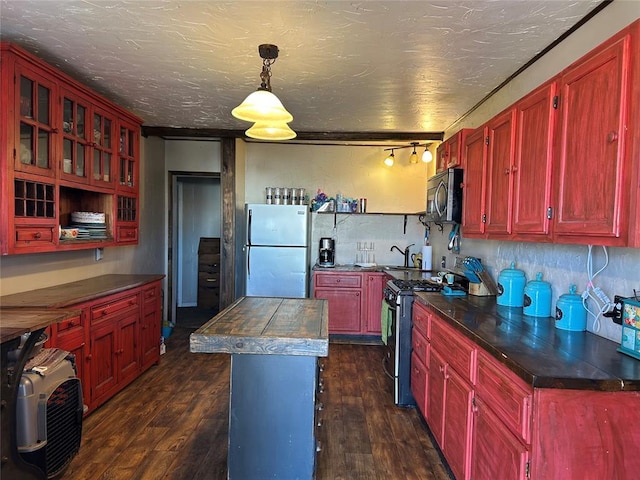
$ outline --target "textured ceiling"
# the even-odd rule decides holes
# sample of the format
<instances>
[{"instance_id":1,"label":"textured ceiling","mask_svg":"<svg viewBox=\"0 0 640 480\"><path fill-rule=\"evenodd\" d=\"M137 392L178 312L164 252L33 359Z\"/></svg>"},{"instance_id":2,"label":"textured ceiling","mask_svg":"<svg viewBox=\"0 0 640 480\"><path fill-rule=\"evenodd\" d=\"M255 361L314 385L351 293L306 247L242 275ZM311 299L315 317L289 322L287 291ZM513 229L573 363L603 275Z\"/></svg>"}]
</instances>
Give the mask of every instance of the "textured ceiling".
<instances>
[{"instance_id":1,"label":"textured ceiling","mask_svg":"<svg viewBox=\"0 0 640 480\"><path fill-rule=\"evenodd\" d=\"M249 125L232 117L229 111L260 85L261 60L256 47L263 42L277 44L281 54L272 68L272 88L295 118L290 126L299 132L442 132L519 68L584 17L601 2L596 0L420 1L188 1L130 0L55 1L1 0L0 5L0 35L3 40L16 42L140 116L148 126L224 129L245 129Z\"/></svg>"}]
</instances>

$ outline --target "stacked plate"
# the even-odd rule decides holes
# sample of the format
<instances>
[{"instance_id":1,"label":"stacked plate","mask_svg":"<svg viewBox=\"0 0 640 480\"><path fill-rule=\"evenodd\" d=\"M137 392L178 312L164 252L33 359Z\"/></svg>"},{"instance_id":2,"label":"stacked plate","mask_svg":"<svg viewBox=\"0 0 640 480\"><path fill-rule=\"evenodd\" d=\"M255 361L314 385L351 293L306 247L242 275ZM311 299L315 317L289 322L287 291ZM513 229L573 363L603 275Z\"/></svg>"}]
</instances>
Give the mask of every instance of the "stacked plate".
<instances>
[{"instance_id":1,"label":"stacked plate","mask_svg":"<svg viewBox=\"0 0 640 480\"><path fill-rule=\"evenodd\" d=\"M104 213L90 212L72 212L71 215L72 226L78 229L78 238L87 239L108 239Z\"/></svg>"}]
</instances>

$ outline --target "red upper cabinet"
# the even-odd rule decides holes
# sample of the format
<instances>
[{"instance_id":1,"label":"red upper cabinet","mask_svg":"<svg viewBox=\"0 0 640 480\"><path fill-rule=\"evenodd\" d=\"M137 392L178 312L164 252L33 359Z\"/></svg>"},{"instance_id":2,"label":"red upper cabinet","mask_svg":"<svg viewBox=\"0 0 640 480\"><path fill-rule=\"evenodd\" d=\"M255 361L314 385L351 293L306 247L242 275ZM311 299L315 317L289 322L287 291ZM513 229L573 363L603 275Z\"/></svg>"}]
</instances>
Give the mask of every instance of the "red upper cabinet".
<instances>
[{"instance_id":1,"label":"red upper cabinet","mask_svg":"<svg viewBox=\"0 0 640 480\"><path fill-rule=\"evenodd\" d=\"M513 176L512 171L514 167L515 149L515 109L512 108L493 118L487 125L487 185L485 203L486 224L485 231L490 234L507 235L511 233L511 216L512 208Z\"/></svg>"},{"instance_id":2,"label":"red upper cabinet","mask_svg":"<svg viewBox=\"0 0 640 480\"><path fill-rule=\"evenodd\" d=\"M15 45L1 42L0 93L3 107L0 111L0 171L0 254L36 253L134 244L138 243L140 119L105 99L68 76ZM105 213L105 234L60 239L60 227L69 227L73 223L72 212L87 211Z\"/></svg>"},{"instance_id":3,"label":"red upper cabinet","mask_svg":"<svg viewBox=\"0 0 640 480\"><path fill-rule=\"evenodd\" d=\"M467 135L474 130L472 129L461 129L452 136L438 146L436 153L436 172L441 172L449 168L461 167L462 162L464 145Z\"/></svg>"},{"instance_id":4,"label":"red upper cabinet","mask_svg":"<svg viewBox=\"0 0 640 480\"><path fill-rule=\"evenodd\" d=\"M515 161L510 173L514 184L512 202L513 202L512 231L518 240L545 240L550 232L553 144L553 134L556 116L556 82L550 82L537 89L516 103L516 140Z\"/></svg>"},{"instance_id":5,"label":"red upper cabinet","mask_svg":"<svg viewBox=\"0 0 640 480\"><path fill-rule=\"evenodd\" d=\"M463 203L462 230L464 237L483 237L485 229L484 219L485 179L486 148L485 137L486 133L484 127L480 127L466 138L464 146L463 163L464 174L463 191Z\"/></svg>"},{"instance_id":6,"label":"red upper cabinet","mask_svg":"<svg viewBox=\"0 0 640 480\"><path fill-rule=\"evenodd\" d=\"M560 119L557 130L557 142L555 176L557 197L554 225L554 237L556 241L567 243L595 243L612 246L624 246L627 242L631 160L627 153L628 140L634 135L637 142L637 134L628 130L628 108L633 101L630 97L631 33L627 29L569 67L561 76L559 94Z\"/></svg>"}]
</instances>

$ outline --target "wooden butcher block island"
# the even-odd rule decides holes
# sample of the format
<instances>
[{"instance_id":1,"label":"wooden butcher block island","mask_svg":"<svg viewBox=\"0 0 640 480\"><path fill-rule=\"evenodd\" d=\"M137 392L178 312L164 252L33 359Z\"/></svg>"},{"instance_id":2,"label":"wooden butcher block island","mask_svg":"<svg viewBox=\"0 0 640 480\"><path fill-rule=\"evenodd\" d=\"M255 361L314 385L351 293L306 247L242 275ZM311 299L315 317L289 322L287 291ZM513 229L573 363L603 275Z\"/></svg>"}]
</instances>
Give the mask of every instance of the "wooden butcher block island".
<instances>
[{"instance_id":1,"label":"wooden butcher block island","mask_svg":"<svg viewBox=\"0 0 640 480\"><path fill-rule=\"evenodd\" d=\"M239 480L261 480L266 478L299 479L314 479L315 468L316 440L315 430L318 423L316 401L320 388L318 358L328 356L328 309L326 300L259 297L242 297L217 315L190 336L190 350L194 353L231 353L230 415L229 422L228 478Z\"/></svg>"}]
</instances>

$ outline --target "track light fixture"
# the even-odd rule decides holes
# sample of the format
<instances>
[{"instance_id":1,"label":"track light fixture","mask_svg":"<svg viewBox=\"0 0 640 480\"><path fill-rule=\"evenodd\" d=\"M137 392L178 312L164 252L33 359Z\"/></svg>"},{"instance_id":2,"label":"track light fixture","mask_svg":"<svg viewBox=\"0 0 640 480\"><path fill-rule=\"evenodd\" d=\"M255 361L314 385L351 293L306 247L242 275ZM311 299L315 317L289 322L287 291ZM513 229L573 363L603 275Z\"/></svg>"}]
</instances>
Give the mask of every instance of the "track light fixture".
<instances>
[{"instance_id":1,"label":"track light fixture","mask_svg":"<svg viewBox=\"0 0 640 480\"><path fill-rule=\"evenodd\" d=\"M394 150L402 149L407 148L414 148L409 158L409 164L418 164L418 154L416 148L424 146L425 150L421 156L422 162L427 163L432 161L432 155L428 148L432 143L426 143L422 144L418 142L410 142L410 144L405 146L395 146L383 150L392 152L384 159L384 164L390 167L394 165L395 161L395 157Z\"/></svg>"},{"instance_id":2,"label":"track light fixture","mask_svg":"<svg viewBox=\"0 0 640 480\"><path fill-rule=\"evenodd\" d=\"M261 85L256 91L247 96L241 104L232 110L232 115L238 119L255 123L252 127L244 133L253 138L268 140L284 140L294 138L297 134L286 125L293 120L293 116L287 111L276 95L271 92L271 66L278 57L278 46L269 44L263 44L258 47L260 56L263 60L263 67L260 75Z\"/></svg>"}]
</instances>

